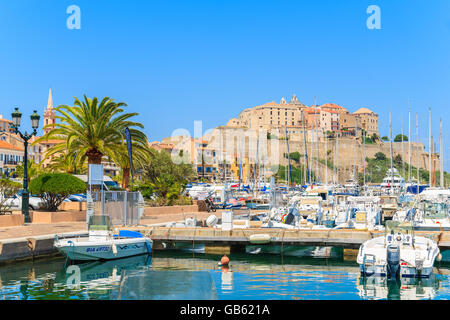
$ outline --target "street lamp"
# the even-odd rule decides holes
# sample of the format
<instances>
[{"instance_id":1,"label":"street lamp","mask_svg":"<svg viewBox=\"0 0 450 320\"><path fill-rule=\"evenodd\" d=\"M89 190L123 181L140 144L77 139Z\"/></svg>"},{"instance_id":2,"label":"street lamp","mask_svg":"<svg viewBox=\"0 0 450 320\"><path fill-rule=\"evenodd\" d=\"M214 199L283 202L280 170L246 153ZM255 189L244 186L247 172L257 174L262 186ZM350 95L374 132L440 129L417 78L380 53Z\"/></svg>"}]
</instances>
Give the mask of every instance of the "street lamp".
<instances>
[{"instance_id":1,"label":"street lamp","mask_svg":"<svg viewBox=\"0 0 450 320\"><path fill-rule=\"evenodd\" d=\"M31 221L29 214L29 203L28 180L27 164L28 156L28 142L37 132L39 125L39 121L40 117L35 109L34 112L31 116L31 120L33 132L30 134L22 134L19 130L22 115L16 107L15 110L12 114L12 127L15 131L15 133L21 137L24 142L24 175L22 195L22 213L25 218L25 223L30 223Z\"/></svg>"}]
</instances>

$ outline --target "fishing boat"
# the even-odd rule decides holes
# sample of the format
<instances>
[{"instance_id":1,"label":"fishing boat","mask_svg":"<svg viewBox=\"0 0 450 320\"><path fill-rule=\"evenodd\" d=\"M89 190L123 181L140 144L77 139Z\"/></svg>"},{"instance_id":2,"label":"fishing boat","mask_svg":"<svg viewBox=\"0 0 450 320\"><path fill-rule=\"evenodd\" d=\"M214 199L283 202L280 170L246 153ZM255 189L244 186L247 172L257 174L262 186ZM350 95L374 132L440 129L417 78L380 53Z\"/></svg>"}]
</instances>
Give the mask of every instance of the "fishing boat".
<instances>
[{"instance_id":1,"label":"fishing boat","mask_svg":"<svg viewBox=\"0 0 450 320\"><path fill-rule=\"evenodd\" d=\"M69 259L74 261L107 260L129 257L144 254L150 254L152 251L152 240L138 232L126 230L120 230L118 234L114 236L113 226L110 217L105 215L93 215L89 217L88 230L88 237L83 237L60 239L56 236L54 243L55 248Z\"/></svg>"},{"instance_id":2,"label":"fishing boat","mask_svg":"<svg viewBox=\"0 0 450 320\"><path fill-rule=\"evenodd\" d=\"M432 274L433 270L434 261L441 258L439 249L437 245L433 240L418 236L413 233L413 227L409 224L400 225L400 223L389 221L387 224L386 234L366 241L360 247L357 258L357 262L360 266L361 275L365 277L372 276L388 277L390 279L413 278L427 278Z\"/></svg>"}]
</instances>

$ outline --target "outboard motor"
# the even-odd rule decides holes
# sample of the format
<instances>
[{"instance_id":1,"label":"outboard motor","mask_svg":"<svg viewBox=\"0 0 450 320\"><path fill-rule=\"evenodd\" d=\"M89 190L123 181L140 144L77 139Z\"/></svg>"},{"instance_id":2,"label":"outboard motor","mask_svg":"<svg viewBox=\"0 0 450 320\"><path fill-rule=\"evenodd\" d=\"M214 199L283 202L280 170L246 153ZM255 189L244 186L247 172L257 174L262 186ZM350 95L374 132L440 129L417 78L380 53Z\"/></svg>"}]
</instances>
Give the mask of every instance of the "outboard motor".
<instances>
[{"instance_id":1,"label":"outboard motor","mask_svg":"<svg viewBox=\"0 0 450 320\"><path fill-rule=\"evenodd\" d=\"M297 208L293 207L291 207L290 209L289 207L289 212L285 219L284 223L286 224L293 225L295 224L295 217L299 215L298 212Z\"/></svg>"},{"instance_id":2,"label":"outboard motor","mask_svg":"<svg viewBox=\"0 0 450 320\"><path fill-rule=\"evenodd\" d=\"M392 245L388 245L387 250L387 276L390 278L396 278L399 276L400 272L400 247L397 245L390 244Z\"/></svg>"}]
</instances>

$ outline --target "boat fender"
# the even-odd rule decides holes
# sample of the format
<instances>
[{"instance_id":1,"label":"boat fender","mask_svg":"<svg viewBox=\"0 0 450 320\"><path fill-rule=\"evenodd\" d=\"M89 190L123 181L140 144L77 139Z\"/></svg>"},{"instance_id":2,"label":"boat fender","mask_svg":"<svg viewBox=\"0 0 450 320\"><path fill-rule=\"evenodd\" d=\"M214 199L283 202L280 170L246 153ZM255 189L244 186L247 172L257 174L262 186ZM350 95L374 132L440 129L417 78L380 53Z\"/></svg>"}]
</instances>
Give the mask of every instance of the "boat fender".
<instances>
[{"instance_id":1,"label":"boat fender","mask_svg":"<svg viewBox=\"0 0 450 320\"><path fill-rule=\"evenodd\" d=\"M270 234L252 234L254 235L250 235L249 240L250 243L253 244L266 244L271 242L271 238Z\"/></svg>"},{"instance_id":2,"label":"boat fender","mask_svg":"<svg viewBox=\"0 0 450 320\"><path fill-rule=\"evenodd\" d=\"M117 253L117 248L115 244L112 244L111 248L114 255L118 254Z\"/></svg>"},{"instance_id":3,"label":"boat fender","mask_svg":"<svg viewBox=\"0 0 450 320\"><path fill-rule=\"evenodd\" d=\"M441 261L442 259L442 255L443 254L439 253L436 258L437 261Z\"/></svg>"}]
</instances>

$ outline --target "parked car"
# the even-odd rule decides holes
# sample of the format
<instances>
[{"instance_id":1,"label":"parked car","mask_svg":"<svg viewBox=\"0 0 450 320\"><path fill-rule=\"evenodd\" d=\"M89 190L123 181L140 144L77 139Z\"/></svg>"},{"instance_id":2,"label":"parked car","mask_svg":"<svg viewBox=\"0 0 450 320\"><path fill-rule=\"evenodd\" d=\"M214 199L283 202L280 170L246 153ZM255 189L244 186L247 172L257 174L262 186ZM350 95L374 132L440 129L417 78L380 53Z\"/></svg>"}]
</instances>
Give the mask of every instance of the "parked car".
<instances>
[{"instance_id":1,"label":"parked car","mask_svg":"<svg viewBox=\"0 0 450 320\"><path fill-rule=\"evenodd\" d=\"M19 193L11 197L6 200L5 205L11 209L9 210L15 210L19 211L22 210L22 199L21 192L19 195ZM29 209L34 210L44 209L44 204L43 200L39 197L34 195L30 195L29 200Z\"/></svg>"},{"instance_id":2,"label":"parked car","mask_svg":"<svg viewBox=\"0 0 450 320\"><path fill-rule=\"evenodd\" d=\"M69 195L67 199L70 201L75 202L86 202L86 195L80 194L72 194L74 195Z\"/></svg>"}]
</instances>

